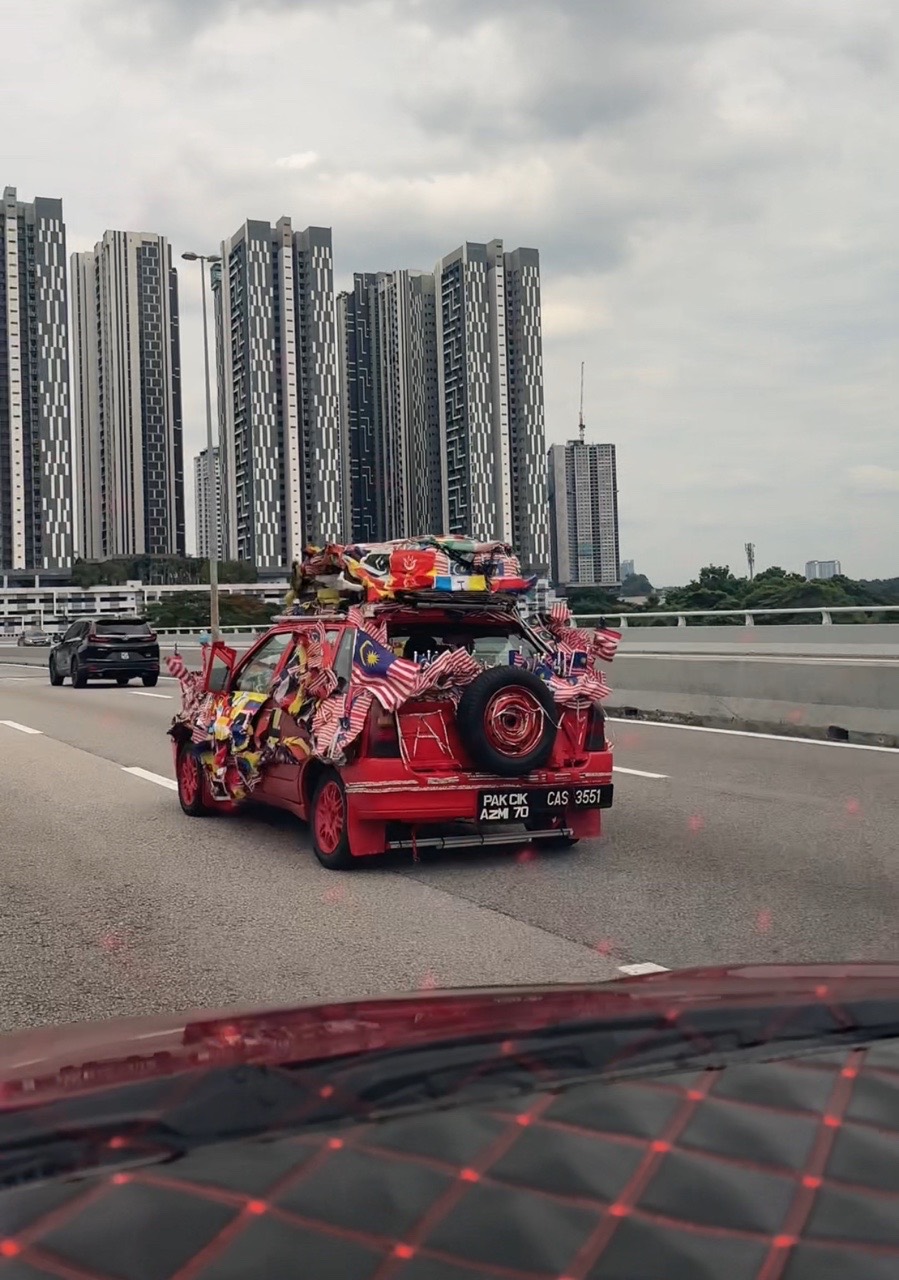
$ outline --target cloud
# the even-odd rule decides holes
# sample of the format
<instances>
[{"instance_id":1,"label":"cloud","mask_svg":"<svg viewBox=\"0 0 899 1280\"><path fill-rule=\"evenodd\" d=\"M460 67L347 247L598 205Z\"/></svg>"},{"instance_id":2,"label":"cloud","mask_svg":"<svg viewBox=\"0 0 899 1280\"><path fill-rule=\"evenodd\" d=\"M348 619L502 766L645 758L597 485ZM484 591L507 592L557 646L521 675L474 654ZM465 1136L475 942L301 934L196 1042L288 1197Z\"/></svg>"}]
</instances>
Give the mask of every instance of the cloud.
<instances>
[{"instance_id":1,"label":"cloud","mask_svg":"<svg viewBox=\"0 0 899 1280\"><path fill-rule=\"evenodd\" d=\"M899 494L899 468L892 468L876 465L857 465L849 468L848 477L851 486L857 491L863 494Z\"/></svg>"},{"instance_id":2,"label":"cloud","mask_svg":"<svg viewBox=\"0 0 899 1280\"><path fill-rule=\"evenodd\" d=\"M276 159L275 164L278 168L289 170L305 170L316 164L319 159L318 153L314 151L305 151L303 152L295 153Z\"/></svg>"},{"instance_id":3,"label":"cloud","mask_svg":"<svg viewBox=\"0 0 899 1280\"><path fill-rule=\"evenodd\" d=\"M164 231L177 249L213 247L249 217L333 226L338 284L357 270L427 267L467 238L536 246L542 258L547 436L564 440L576 422L580 364L586 362L588 432L618 444L622 550L655 580L682 581L708 561L739 562L744 540L757 541L759 560L799 568L832 540L833 515L850 491L868 497L841 526L839 554L846 568L868 577L897 573L894 460L897 402L899 131L895 100L899 0L677 0L553 0L47 0L14 8L6 68L2 181L64 199L70 248L91 246L107 226ZM196 274L182 273L187 452L203 442Z\"/></svg>"}]
</instances>

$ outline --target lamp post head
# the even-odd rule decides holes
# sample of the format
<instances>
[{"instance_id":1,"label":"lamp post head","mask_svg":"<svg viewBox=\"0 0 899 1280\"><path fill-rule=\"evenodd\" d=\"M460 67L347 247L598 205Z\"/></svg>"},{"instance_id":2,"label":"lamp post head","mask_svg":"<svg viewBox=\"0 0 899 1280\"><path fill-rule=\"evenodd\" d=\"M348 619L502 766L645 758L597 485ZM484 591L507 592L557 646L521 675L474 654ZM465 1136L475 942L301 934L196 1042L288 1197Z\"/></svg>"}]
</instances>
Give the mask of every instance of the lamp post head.
<instances>
[{"instance_id":1,"label":"lamp post head","mask_svg":"<svg viewBox=\"0 0 899 1280\"><path fill-rule=\"evenodd\" d=\"M194 261L199 259L200 255L193 252L184 252L181 256L183 260Z\"/></svg>"}]
</instances>

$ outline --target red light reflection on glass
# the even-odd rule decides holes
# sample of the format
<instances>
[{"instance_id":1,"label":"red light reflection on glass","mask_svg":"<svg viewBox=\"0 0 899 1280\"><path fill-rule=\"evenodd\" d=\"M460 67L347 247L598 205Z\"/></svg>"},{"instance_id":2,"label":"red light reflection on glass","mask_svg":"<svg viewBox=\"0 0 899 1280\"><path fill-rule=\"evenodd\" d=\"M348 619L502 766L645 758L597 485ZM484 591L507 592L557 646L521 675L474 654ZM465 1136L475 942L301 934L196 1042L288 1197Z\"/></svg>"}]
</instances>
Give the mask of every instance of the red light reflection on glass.
<instances>
[{"instance_id":1,"label":"red light reflection on glass","mask_svg":"<svg viewBox=\"0 0 899 1280\"><path fill-rule=\"evenodd\" d=\"M859 814L861 811L861 804L859 800L853 797L846 800L845 805L845 812L850 815L854 816Z\"/></svg>"},{"instance_id":2,"label":"red light reflection on glass","mask_svg":"<svg viewBox=\"0 0 899 1280\"><path fill-rule=\"evenodd\" d=\"M529 844L520 850L516 855L515 861L519 864L526 864L533 863L538 858L537 849L533 844Z\"/></svg>"},{"instance_id":3,"label":"red light reflection on glass","mask_svg":"<svg viewBox=\"0 0 899 1280\"><path fill-rule=\"evenodd\" d=\"M694 833L697 833L705 828L705 818L700 814L694 814L689 817L687 825L689 830Z\"/></svg>"},{"instance_id":4,"label":"red light reflection on glass","mask_svg":"<svg viewBox=\"0 0 899 1280\"><path fill-rule=\"evenodd\" d=\"M756 918L756 927L759 932L764 933L769 932L772 926L772 920L773 918L771 910L766 908L759 911Z\"/></svg>"}]
</instances>

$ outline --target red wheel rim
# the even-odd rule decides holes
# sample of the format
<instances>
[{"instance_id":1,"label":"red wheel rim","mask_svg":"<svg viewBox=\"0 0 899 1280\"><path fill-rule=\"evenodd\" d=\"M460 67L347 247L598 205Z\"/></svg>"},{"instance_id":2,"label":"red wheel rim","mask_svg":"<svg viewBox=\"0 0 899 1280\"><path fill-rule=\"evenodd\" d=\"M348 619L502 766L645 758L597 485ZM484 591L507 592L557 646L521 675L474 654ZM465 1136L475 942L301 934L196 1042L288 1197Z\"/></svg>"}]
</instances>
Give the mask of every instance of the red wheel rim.
<instances>
[{"instance_id":1,"label":"red wheel rim","mask_svg":"<svg viewBox=\"0 0 899 1280\"><path fill-rule=\"evenodd\" d=\"M490 699L485 710L484 723L486 740L494 750L511 757L526 756L539 746L543 733L544 710L538 699L528 690L518 686L500 690Z\"/></svg>"},{"instance_id":2,"label":"red wheel rim","mask_svg":"<svg viewBox=\"0 0 899 1280\"><path fill-rule=\"evenodd\" d=\"M200 792L200 765L195 755L188 750L184 750L181 754L179 765L179 784L182 800L188 806L194 805Z\"/></svg>"},{"instance_id":3,"label":"red wheel rim","mask_svg":"<svg viewBox=\"0 0 899 1280\"><path fill-rule=\"evenodd\" d=\"M315 835L320 851L327 855L333 854L339 845L343 835L345 822L345 805L343 793L337 782L332 780L326 783L319 794L315 814Z\"/></svg>"}]
</instances>

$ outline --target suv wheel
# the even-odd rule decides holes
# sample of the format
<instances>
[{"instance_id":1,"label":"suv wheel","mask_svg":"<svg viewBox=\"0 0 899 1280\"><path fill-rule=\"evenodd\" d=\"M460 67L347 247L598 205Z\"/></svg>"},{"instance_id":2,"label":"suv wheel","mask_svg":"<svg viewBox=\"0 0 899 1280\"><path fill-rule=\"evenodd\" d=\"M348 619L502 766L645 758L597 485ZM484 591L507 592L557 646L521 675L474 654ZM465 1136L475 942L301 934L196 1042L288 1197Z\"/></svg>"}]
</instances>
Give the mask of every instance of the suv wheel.
<instances>
[{"instance_id":1,"label":"suv wheel","mask_svg":"<svg viewBox=\"0 0 899 1280\"><path fill-rule=\"evenodd\" d=\"M354 862L349 843L347 816L347 799L344 784L335 772L329 771L318 780L310 809L310 824L314 851L320 863L328 869L346 870L353 866Z\"/></svg>"},{"instance_id":2,"label":"suv wheel","mask_svg":"<svg viewBox=\"0 0 899 1280\"><path fill-rule=\"evenodd\" d=\"M204 776L204 767L190 740L179 745L176 761L176 776L179 800L183 811L190 816L205 816L209 814L210 808L206 801L206 784Z\"/></svg>"},{"instance_id":3,"label":"suv wheel","mask_svg":"<svg viewBox=\"0 0 899 1280\"><path fill-rule=\"evenodd\" d=\"M152 673L150 674L146 674L142 676L142 682L145 687L155 687L158 683L159 677L157 673Z\"/></svg>"},{"instance_id":4,"label":"suv wheel","mask_svg":"<svg viewBox=\"0 0 899 1280\"><path fill-rule=\"evenodd\" d=\"M116 684L120 687L126 686L129 682L129 677L126 675L120 675L116 677Z\"/></svg>"},{"instance_id":5,"label":"suv wheel","mask_svg":"<svg viewBox=\"0 0 899 1280\"><path fill-rule=\"evenodd\" d=\"M71 665L71 682L74 688L84 688L87 684L87 675L81 671L77 659L73 657Z\"/></svg>"},{"instance_id":6,"label":"suv wheel","mask_svg":"<svg viewBox=\"0 0 899 1280\"><path fill-rule=\"evenodd\" d=\"M50 684L55 687L60 687L63 683L63 676L58 672L54 658L51 654L49 661L49 674Z\"/></svg>"}]
</instances>

